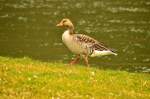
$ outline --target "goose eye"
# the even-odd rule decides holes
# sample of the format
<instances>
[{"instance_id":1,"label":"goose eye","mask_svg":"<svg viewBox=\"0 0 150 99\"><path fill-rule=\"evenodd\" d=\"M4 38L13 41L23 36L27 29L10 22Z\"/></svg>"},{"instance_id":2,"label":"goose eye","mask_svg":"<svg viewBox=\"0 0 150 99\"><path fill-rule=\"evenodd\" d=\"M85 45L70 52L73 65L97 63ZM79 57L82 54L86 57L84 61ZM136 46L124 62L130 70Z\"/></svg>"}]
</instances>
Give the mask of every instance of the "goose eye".
<instances>
[{"instance_id":1,"label":"goose eye","mask_svg":"<svg viewBox=\"0 0 150 99\"><path fill-rule=\"evenodd\" d=\"M67 21L65 20L62 22L65 23Z\"/></svg>"}]
</instances>

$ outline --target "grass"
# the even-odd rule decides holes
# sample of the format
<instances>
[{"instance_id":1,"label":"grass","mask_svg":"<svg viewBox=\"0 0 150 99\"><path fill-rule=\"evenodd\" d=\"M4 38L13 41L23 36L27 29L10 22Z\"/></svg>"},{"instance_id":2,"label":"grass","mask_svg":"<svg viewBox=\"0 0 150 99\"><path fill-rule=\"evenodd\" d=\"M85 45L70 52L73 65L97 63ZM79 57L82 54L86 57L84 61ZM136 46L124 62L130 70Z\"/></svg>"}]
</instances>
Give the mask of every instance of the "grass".
<instances>
[{"instance_id":1,"label":"grass","mask_svg":"<svg viewBox=\"0 0 150 99\"><path fill-rule=\"evenodd\" d=\"M63 63L53 63L43 62L35 60L28 58L16 58L0 57L0 99L35 99L150 99L150 74L142 73L132 73L124 71L107 70L103 70L97 69L93 67L89 68L79 65L72 67L67 66Z\"/></svg>"}]
</instances>

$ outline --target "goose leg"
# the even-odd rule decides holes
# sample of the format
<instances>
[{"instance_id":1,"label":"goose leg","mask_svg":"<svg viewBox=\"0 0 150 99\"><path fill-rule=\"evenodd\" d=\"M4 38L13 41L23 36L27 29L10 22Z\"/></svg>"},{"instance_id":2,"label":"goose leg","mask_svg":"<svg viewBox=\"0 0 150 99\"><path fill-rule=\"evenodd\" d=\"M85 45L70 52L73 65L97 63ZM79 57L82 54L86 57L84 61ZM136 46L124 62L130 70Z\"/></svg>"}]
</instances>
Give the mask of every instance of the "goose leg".
<instances>
[{"instance_id":1,"label":"goose leg","mask_svg":"<svg viewBox=\"0 0 150 99\"><path fill-rule=\"evenodd\" d=\"M88 55L84 55L83 58L85 62L85 63L87 66L88 68L89 66L88 59Z\"/></svg>"},{"instance_id":2,"label":"goose leg","mask_svg":"<svg viewBox=\"0 0 150 99\"><path fill-rule=\"evenodd\" d=\"M70 63L70 65L76 64L80 59L80 55L77 55L75 59L73 59Z\"/></svg>"}]
</instances>

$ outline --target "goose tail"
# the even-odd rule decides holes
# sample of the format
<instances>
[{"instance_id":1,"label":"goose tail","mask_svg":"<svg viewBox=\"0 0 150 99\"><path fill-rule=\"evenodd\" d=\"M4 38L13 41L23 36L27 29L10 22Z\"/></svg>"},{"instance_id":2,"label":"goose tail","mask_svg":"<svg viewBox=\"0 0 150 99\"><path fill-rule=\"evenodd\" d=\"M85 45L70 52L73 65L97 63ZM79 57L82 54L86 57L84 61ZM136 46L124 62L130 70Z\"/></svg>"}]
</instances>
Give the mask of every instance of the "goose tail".
<instances>
[{"instance_id":1,"label":"goose tail","mask_svg":"<svg viewBox=\"0 0 150 99\"><path fill-rule=\"evenodd\" d=\"M117 56L118 54L110 50L106 50L102 51L94 50L92 54L91 53L91 57L95 57L98 56L99 57L109 55L113 55Z\"/></svg>"}]
</instances>

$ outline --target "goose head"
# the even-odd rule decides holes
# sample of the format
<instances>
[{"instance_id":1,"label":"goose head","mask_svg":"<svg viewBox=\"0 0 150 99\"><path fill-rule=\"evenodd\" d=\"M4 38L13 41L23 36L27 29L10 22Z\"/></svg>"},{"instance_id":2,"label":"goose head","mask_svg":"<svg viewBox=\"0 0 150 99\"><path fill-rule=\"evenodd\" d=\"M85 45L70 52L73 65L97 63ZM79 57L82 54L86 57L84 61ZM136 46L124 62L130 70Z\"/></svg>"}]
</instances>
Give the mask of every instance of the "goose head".
<instances>
[{"instance_id":1,"label":"goose head","mask_svg":"<svg viewBox=\"0 0 150 99\"><path fill-rule=\"evenodd\" d=\"M70 30L74 30L74 28L73 24L70 19L66 18L63 19L59 22L61 23L59 23L55 26L62 27L66 28Z\"/></svg>"}]
</instances>

